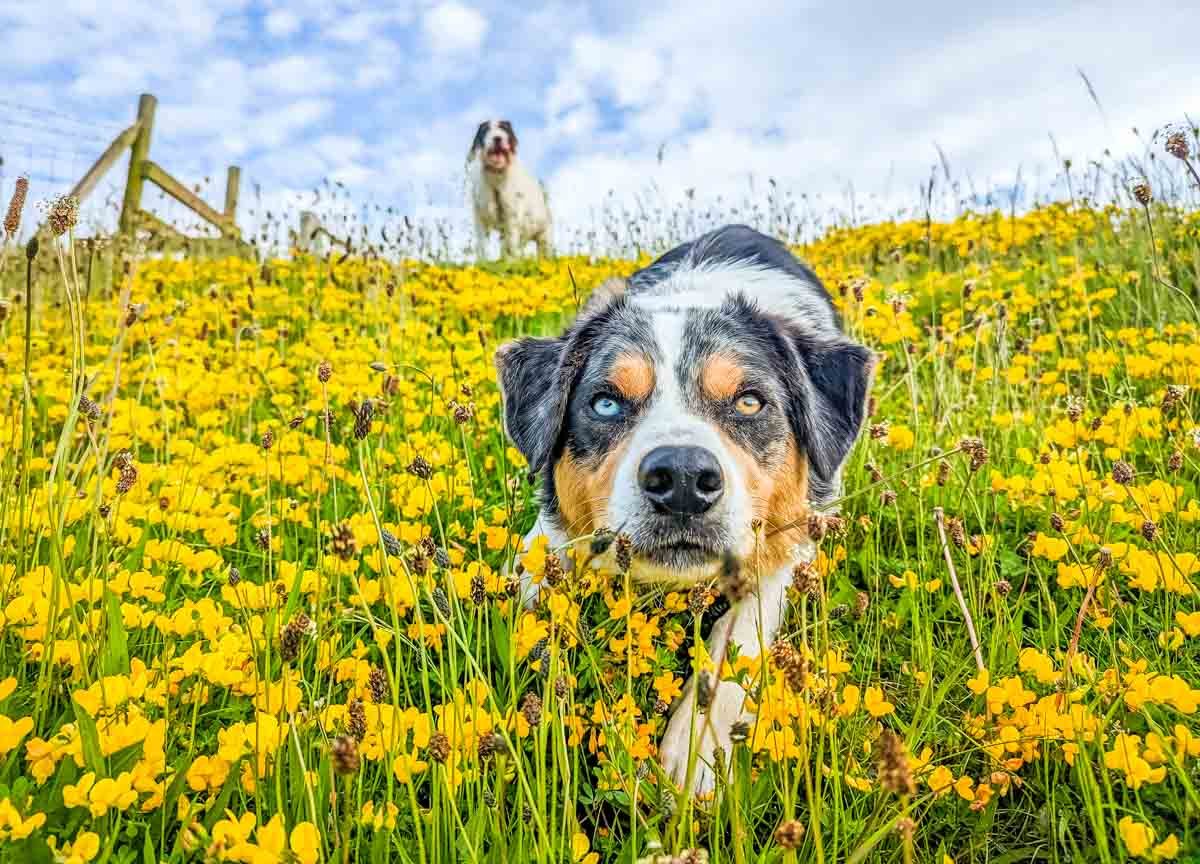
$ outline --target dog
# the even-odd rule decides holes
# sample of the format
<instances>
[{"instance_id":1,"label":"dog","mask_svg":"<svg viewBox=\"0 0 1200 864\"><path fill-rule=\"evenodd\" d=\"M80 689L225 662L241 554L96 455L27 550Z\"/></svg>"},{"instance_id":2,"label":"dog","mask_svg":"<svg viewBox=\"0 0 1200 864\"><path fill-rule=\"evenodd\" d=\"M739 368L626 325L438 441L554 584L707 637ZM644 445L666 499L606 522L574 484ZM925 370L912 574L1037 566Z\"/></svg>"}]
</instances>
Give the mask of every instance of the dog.
<instances>
[{"instance_id":1,"label":"dog","mask_svg":"<svg viewBox=\"0 0 1200 864\"><path fill-rule=\"evenodd\" d=\"M496 354L506 433L542 481L539 515L522 549L540 534L556 549L607 527L627 536L632 552L631 576L636 582L668 582L684 586L719 579L733 557L751 586L713 626L707 650L717 662L731 642L751 657L773 641L786 610L788 586L795 566L815 559L816 549L806 530L813 512L829 511L840 493L842 468L863 424L875 355L845 335L830 296L814 272L781 243L746 226L732 224L676 248L625 280L609 280L596 289L561 337L521 339L501 345ZM694 677L674 706L659 752L666 773L682 787L688 774L690 732L696 722L697 758L690 791L700 793L714 787L714 749L730 750L732 725L754 718L743 709L745 691L732 681L714 684L707 713L698 708ZM524 573L523 597L533 603L538 589Z\"/></svg>"},{"instance_id":2,"label":"dog","mask_svg":"<svg viewBox=\"0 0 1200 864\"><path fill-rule=\"evenodd\" d=\"M506 120L488 120L479 125L467 155L475 229L475 250L478 261L485 259L487 239L492 231L499 231L501 255L506 258L523 254L530 241L535 242L539 257L547 257L553 254L551 217L544 188L523 166L517 156L518 140L510 122Z\"/></svg>"}]
</instances>

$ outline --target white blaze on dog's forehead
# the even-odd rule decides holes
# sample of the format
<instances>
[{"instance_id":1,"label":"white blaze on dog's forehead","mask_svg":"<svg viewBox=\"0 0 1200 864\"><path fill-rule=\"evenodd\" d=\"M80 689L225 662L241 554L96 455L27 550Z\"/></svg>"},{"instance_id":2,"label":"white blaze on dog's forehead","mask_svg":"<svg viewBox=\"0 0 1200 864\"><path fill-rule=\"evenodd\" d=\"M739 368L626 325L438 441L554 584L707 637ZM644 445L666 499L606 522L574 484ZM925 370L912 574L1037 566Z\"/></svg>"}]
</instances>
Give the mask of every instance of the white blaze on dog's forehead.
<instances>
[{"instance_id":1,"label":"white blaze on dog's forehead","mask_svg":"<svg viewBox=\"0 0 1200 864\"><path fill-rule=\"evenodd\" d=\"M819 326L836 328L836 321L828 304L809 285L807 290L800 290L799 280L778 270L746 261L705 261L694 265L685 261L659 282L634 294L634 304L650 312L719 308L732 297L742 293L764 311L784 316L798 322L809 322Z\"/></svg>"}]
</instances>

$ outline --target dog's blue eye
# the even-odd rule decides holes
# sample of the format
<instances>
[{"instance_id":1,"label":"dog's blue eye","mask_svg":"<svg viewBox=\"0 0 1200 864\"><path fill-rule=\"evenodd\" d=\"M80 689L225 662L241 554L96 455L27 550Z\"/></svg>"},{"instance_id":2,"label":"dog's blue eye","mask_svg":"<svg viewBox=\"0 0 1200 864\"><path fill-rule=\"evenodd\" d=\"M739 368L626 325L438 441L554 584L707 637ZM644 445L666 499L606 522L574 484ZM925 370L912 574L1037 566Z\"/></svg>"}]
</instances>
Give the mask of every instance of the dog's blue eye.
<instances>
[{"instance_id":1,"label":"dog's blue eye","mask_svg":"<svg viewBox=\"0 0 1200 864\"><path fill-rule=\"evenodd\" d=\"M594 399L591 404L592 409L596 415L606 419L611 419L620 415L623 409L620 403L611 397L603 396L599 396Z\"/></svg>"}]
</instances>

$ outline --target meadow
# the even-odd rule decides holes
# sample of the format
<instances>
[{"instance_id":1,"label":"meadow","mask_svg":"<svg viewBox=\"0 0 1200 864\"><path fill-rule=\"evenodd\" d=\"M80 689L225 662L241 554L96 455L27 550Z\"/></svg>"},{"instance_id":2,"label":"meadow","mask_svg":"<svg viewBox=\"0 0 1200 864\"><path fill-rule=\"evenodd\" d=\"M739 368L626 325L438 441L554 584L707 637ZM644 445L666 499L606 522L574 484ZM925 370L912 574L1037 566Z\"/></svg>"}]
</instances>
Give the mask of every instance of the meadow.
<instances>
[{"instance_id":1,"label":"meadow","mask_svg":"<svg viewBox=\"0 0 1200 864\"><path fill-rule=\"evenodd\" d=\"M1125 207L1073 204L831 230L797 250L825 280L852 334L880 353L865 433L850 459L840 518L810 520L820 551L815 566L798 570L782 642L765 656L708 657L694 637L722 586L640 589L602 554L615 539L603 533L562 549L539 544L522 564L545 587L536 609L521 609L507 562L534 519L536 488L501 429L492 353L506 338L557 331L597 283L648 261L574 258L473 267L348 255L251 260L153 256L70 245L69 212L31 257L11 243L4 263L0 339L0 860L19 862L675 862L1146 862L1200 859L1200 602L1200 399L1200 213L1154 202L1148 188ZM729 775L712 796L693 801L670 786L655 760L669 706L694 668L740 682L757 717L723 758Z\"/></svg>"}]
</instances>

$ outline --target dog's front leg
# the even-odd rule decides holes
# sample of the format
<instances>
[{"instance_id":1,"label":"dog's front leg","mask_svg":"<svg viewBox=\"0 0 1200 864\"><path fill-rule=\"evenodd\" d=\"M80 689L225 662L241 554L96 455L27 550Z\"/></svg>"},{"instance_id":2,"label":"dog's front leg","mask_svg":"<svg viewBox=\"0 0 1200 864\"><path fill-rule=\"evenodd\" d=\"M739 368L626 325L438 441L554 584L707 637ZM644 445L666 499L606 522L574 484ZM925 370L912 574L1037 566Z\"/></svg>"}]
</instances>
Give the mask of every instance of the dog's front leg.
<instances>
[{"instance_id":1,"label":"dog's front leg","mask_svg":"<svg viewBox=\"0 0 1200 864\"><path fill-rule=\"evenodd\" d=\"M686 783L690 757L694 751L696 761L693 771L690 791L695 794L711 791L716 781L714 751L720 746L729 757L731 749L730 733L733 725L741 719L751 723L754 716L743 708L746 692L737 682L719 681L719 669L709 673L711 688L711 702L706 712L697 705L697 688L695 675L688 681L670 719L660 747L660 757L667 774L681 787ZM741 655L752 656L763 654L770 648L786 610L787 590L793 568L790 564L760 581L757 591L740 600L713 625L708 647L710 655L718 665L726 653L726 644L736 644Z\"/></svg>"},{"instance_id":2,"label":"dog's front leg","mask_svg":"<svg viewBox=\"0 0 1200 864\"><path fill-rule=\"evenodd\" d=\"M501 253L503 258L508 259L516 257L517 253L517 239L518 232L515 227L509 224L505 224L501 229Z\"/></svg>"}]
</instances>

